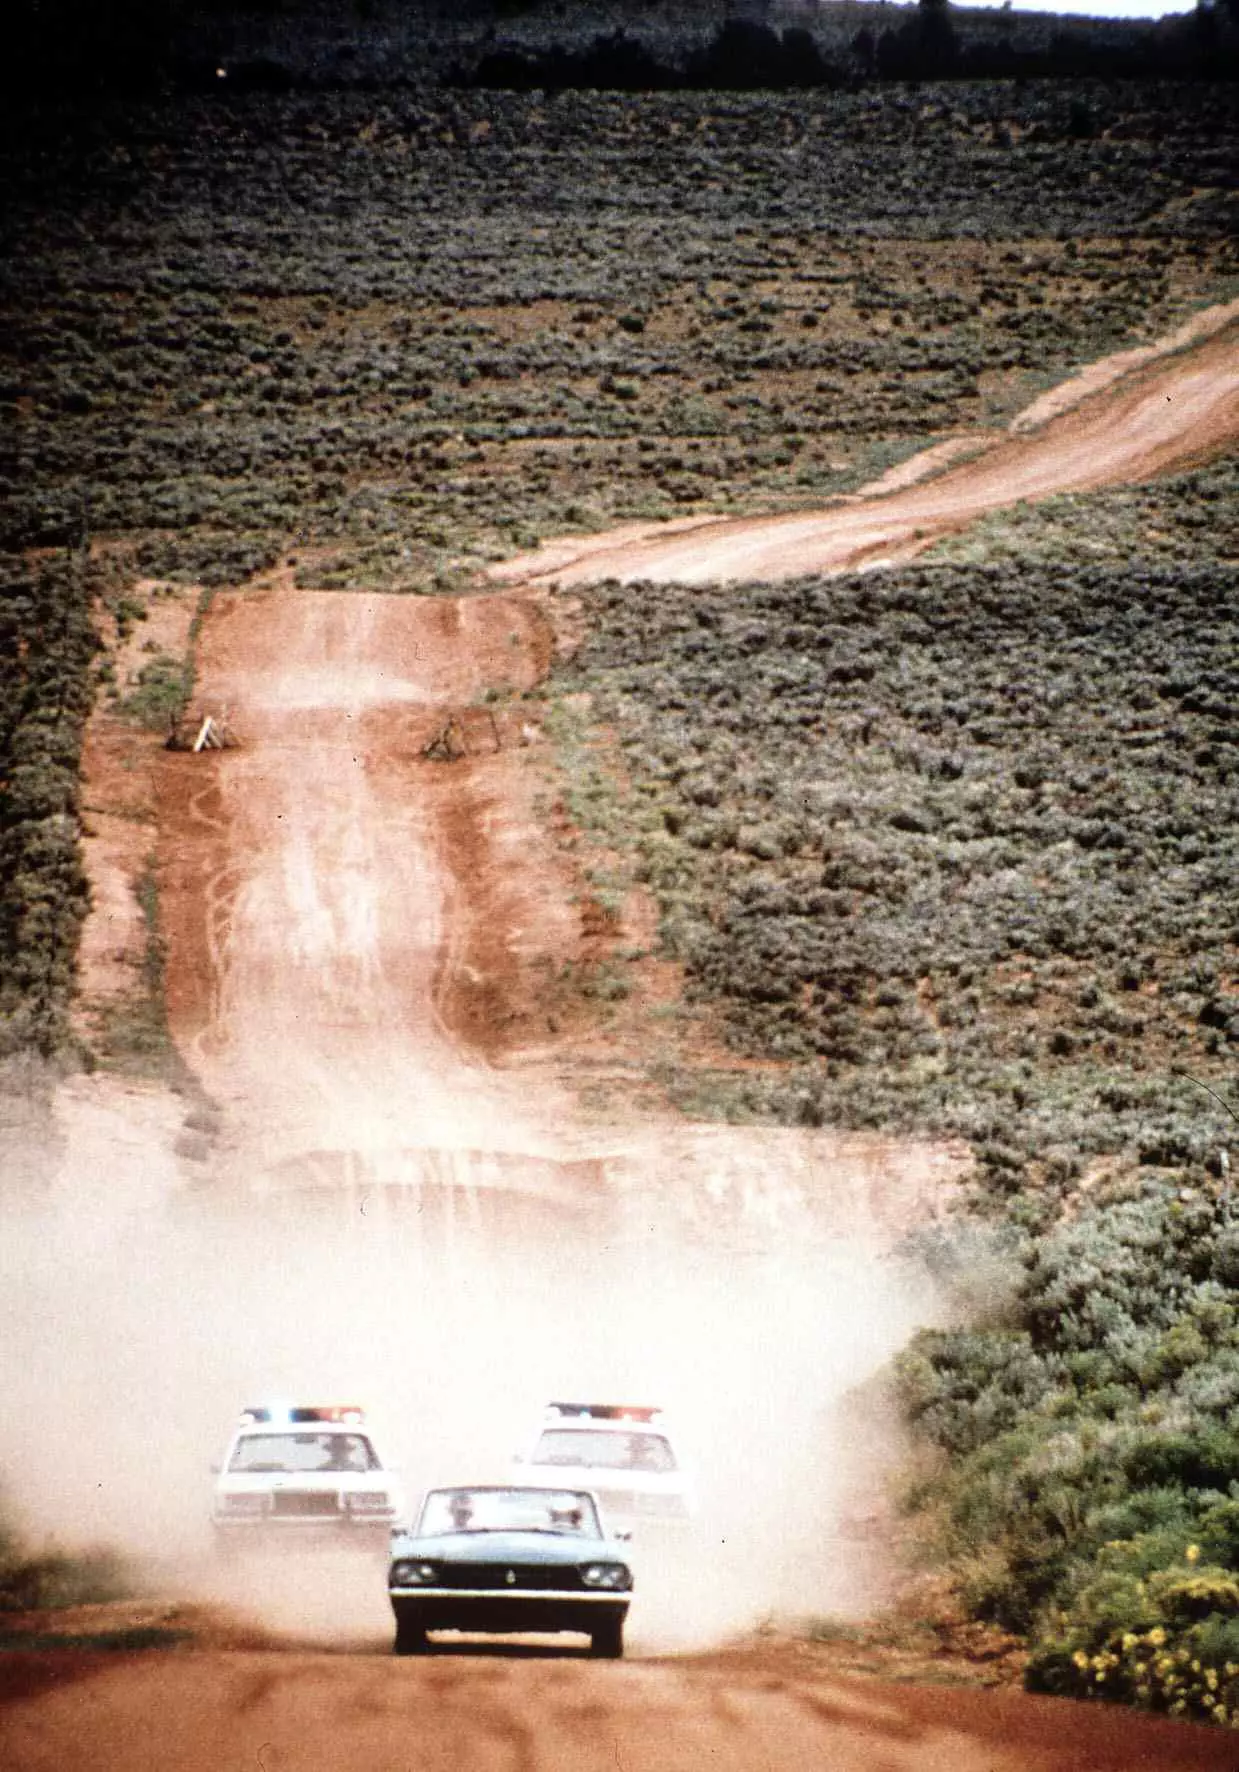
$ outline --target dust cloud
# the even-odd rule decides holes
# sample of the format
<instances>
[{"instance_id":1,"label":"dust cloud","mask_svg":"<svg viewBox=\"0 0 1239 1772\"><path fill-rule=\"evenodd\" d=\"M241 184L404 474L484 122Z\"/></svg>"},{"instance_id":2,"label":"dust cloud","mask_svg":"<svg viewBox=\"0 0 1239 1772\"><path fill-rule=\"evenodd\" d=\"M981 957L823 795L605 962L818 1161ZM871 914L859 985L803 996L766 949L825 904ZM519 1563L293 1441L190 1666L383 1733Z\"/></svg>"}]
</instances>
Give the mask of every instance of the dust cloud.
<instances>
[{"instance_id":1,"label":"dust cloud","mask_svg":"<svg viewBox=\"0 0 1239 1772\"><path fill-rule=\"evenodd\" d=\"M385 1460L400 1469L410 1506L428 1483L503 1480L553 1395L662 1404L697 1480L698 1514L687 1526L639 1533L631 1547L639 1585L629 1628L634 1647L665 1649L701 1644L774 1615L857 1612L882 1596L882 1546L855 1534L880 1504L883 1465L891 1458L890 1424L854 1405L857 1389L934 1310L932 1297L873 1242L857 1237L804 1240L798 1246L727 1248L657 1230L614 1238L566 1226L501 1239L428 1220L415 1195L390 1189L379 1210L368 1197L245 1199L171 1186L157 1104L143 1118L127 1100L115 1126L91 1120L54 1187L3 1212L0 1462L9 1503L33 1538L69 1547L106 1541L134 1552L172 1592L226 1600L279 1631L327 1642L381 1638L389 1625L380 1562L305 1555L224 1571L213 1562L207 1525L212 1471L240 1407L265 1398L363 1403Z\"/></svg>"}]
</instances>

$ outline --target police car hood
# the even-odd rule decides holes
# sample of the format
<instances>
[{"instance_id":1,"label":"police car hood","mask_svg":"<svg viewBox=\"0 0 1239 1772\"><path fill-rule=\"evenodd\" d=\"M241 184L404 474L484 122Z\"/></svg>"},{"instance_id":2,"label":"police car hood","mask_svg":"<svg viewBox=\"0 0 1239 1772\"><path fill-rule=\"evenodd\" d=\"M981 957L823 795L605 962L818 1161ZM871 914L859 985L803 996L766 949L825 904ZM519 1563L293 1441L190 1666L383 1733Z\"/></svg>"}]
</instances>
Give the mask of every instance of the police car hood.
<instances>
[{"instance_id":1,"label":"police car hood","mask_svg":"<svg viewBox=\"0 0 1239 1772\"><path fill-rule=\"evenodd\" d=\"M575 1566L587 1562L626 1561L622 1548L608 1540L577 1535L528 1531L481 1531L417 1537L407 1533L393 1533L391 1556L451 1564L504 1563L537 1564L549 1566Z\"/></svg>"},{"instance_id":2,"label":"police car hood","mask_svg":"<svg viewBox=\"0 0 1239 1772\"><path fill-rule=\"evenodd\" d=\"M397 1485L393 1473L377 1470L358 1472L324 1470L307 1472L225 1472L218 1476L215 1487L219 1493L267 1492L288 1489L300 1491L341 1490L350 1492L359 1491L391 1490Z\"/></svg>"}]
</instances>

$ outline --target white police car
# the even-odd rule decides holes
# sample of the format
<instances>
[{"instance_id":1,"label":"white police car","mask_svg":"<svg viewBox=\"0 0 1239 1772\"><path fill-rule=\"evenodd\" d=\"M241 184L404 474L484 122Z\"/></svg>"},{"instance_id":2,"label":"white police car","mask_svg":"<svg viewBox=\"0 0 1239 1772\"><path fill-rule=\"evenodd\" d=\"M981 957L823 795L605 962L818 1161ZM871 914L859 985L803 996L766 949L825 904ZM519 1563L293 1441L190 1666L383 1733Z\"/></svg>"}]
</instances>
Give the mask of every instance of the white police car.
<instances>
[{"instance_id":1,"label":"white police car","mask_svg":"<svg viewBox=\"0 0 1239 1772\"><path fill-rule=\"evenodd\" d=\"M244 1409L216 1475L211 1514L216 1545L224 1555L242 1549L326 1541L385 1548L392 1526L402 1511L403 1499L396 1474L384 1467L361 1409L353 1405L312 1406L269 1404Z\"/></svg>"},{"instance_id":2,"label":"white police car","mask_svg":"<svg viewBox=\"0 0 1239 1772\"><path fill-rule=\"evenodd\" d=\"M513 1461L513 1480L525 1484L586 1489L597 1495L608 1521L630 1525L644 1520L687 1520L694 1511L693 1482L668 1428L663 1410L653 1405L558 1401L547 1404L542 1424L528 1449Z\"/></svg>"}]
</instances>

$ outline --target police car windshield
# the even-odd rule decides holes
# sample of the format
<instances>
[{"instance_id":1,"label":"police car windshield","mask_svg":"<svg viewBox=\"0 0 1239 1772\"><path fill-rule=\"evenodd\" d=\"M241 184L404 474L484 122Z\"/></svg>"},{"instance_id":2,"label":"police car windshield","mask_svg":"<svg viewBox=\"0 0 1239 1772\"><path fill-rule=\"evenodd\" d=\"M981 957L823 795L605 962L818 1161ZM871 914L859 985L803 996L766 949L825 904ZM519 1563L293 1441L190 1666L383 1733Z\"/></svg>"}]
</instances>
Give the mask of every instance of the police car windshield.
<instances>
[{"instance_id":1,"label":"police car windshield","mask_svg":"<svg viewBox=\"0 0 1239 1772\"><path fill-rule=\"evenodd\" d=\"M497 1488L432 1491L427 1495L418 1527L419 1536L439 1536L458 1533L515 1532L543 1532L590 1538L601 1538L601 1529L591 1496L570 1490Z\"/></svg>"},{"instance_id":2,"label":"police car windshield","mask_svg":"<svg viewBox=\"0 0 1239 1772\"><path fill-rule=\"evenodd\" d=\"M664 1474L677 1471L676 1461L669 1442L663 1435L649 1432L621 1432L583 1428L558 1428L545 1431L539 1439L533 1458L534 1464L582 1467L592 1469L619 1469Z\"/></svg>"},{"instance_id":3,"label":"police car windshield","mask_svg":"<svg viewBox=\"0 0 1239 1772\"><path fill-rule=\"evenodd\" d=\"M369 1439L361 1433L333 1433L304 1430L244 1434L236 1443L228 1467L231 1473L359 1473L379 1469L379 1463Z\"/></svg>"}]
</instances>

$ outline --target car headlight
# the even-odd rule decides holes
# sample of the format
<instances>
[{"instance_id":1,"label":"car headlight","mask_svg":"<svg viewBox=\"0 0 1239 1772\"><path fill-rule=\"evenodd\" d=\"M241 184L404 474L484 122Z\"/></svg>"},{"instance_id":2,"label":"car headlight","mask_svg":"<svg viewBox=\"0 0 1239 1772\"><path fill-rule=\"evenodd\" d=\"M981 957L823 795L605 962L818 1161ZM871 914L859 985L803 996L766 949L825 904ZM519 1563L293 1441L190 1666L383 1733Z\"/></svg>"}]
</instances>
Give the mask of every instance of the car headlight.
<instances>
[{"instance_id":1,"label":"car headlight","mask_svg":"<svg viewBox=\"0 0 1239 1772\"><path fill-rule=\"evenodd\" d=\"M400 1560L392 1564L389 1577L389 1585L396 1587L404 1587L433 1584L438 1579L438 1570L434 1564L423 1562L419 1563L407 1560Z\"/></svg>"},{"instance_id":2,"label":"car headlight","mask_svg":"<svg viewBox=\"0 0 1239 1772\"><path fill-rule=\"evenodd\" d=\"M391 1511L392 1504L388 1493L380 1491L347 1493L343 1496L347 1510L356 1513L385 1513Z\"/></svg>"},{"instance_id":3,"label":"car headlight","mask_svg":"<svg viewBox=\"0 0 1239 1772\"><path fill-rule=\"evenodd\" d=\"M263 1514L268 1511L269 1497L261 1493L236 1493L218 1497L216 1503L217 1514L250 1517Z\"/></svg>"},{"instance_id":4,"label":"car headlight","mask_svg":"<svg viewBox=\"0 0 1239 1772\"><path fill-rule=\"evenodd\" d=\"M630 1584L630 1572L623 1563L593 1563L582 1567L581 1576L584 1583L590 1587L618 1590L626 1589Z\"/></svg>"}]
</instances>

